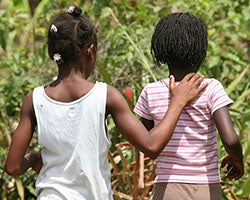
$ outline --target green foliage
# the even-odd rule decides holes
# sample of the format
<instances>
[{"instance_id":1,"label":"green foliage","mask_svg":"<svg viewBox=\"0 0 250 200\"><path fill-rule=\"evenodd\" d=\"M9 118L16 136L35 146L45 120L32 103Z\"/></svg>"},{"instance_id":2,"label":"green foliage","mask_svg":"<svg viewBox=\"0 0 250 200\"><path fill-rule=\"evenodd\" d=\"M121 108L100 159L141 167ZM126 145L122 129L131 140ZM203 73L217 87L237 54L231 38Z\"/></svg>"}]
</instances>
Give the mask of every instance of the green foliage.
<instances>
[{"instance_id":1,"label":"green foliage","mask_svg":"<svg viewBox=\"0 0 250 200\"><path fill-rule=\"evenodd\" d=\"M230 1L224 0L188 0L184 1L168 0L150 0L134 1L116 0L112 1L94 0L74 0L70 2L81 6L88 12L93 20L99 27L98 57L95 71L92 76L92 80L102 80L116 87L125 95L125 88L129 86L133 92L133 101L135 102L142 89L147 83L168 76L167 66L159 68L154 64L150 51L150 41L155 25L162 16L175 11L191 12L204 20L208 27L209 45L207 58L200 71L207 77L214 77L222 82L226 90L235 103L231 107L233 122L242 142L246 172L245 176L239 181L229 181L222 175L222 182L225 199L249 199L250 171L249 167L250 161L250 101L249 72L250 42L250 6L249 0ZM63 0L1 0L0 6L0 132L0 198L5 199L8 195L8 199L35 199L34 184L35 175L30 171L18 179L7 176L3 169L3 165L10 141L12 132L16 125L19 115L20 107L25 95L36 86L45 84L56 76L56 65L47 57L46 38L46 29L54 13L69 6L67 1ZM113 121L109 117L108 126L113 144L110 150L114 150L114 144L124 141L116 129ZM224 156L225 152L220 142L220 159ZM36 137L32 143L36 144Z\"/></svg>"}]
</instances>

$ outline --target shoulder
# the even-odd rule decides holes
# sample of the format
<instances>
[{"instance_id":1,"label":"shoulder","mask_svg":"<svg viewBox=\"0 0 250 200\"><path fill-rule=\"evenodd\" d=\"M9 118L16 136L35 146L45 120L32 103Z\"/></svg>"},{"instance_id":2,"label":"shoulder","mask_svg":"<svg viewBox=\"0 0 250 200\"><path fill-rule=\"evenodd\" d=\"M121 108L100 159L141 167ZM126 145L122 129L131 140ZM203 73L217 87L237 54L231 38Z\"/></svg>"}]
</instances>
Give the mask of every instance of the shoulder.
<instances>
[{"instance_id":1,"label":"shoulder","mask_svg":"<svg viewBox=\"0 0 250 200\"><path fill-rule=\"evenodd\" d=\"M107 85L107 101L111 101L112 99L112 101L118 99L122 97L121 92L120 94L119 90L114 87L110 85Z\"/></svg>"},{"instance_id":2,"label":"shoulder","mask_svg":"<svg viewBox=\"0 0 250 200\"><path fill-rule=\"evenodd\" d=\"M32 105L33 94L33 90L31 91L25 96L23 104L31 104Z\"/></svg>"},{"instance_id":3,"label":"shoulder","mask_svg":"<svg viewBox=\"0 0 250 200\"><path fill-rule=\"evenodd\" d=\"M169 87L169 79L167 78L166 78L153 82L149 83L144 87L147 88L156 88Z\"/></svg>"},{"instance_id":4,"label":"shoulder","mask_svg":"<svg viewBox=\"0 0 250 200\"><path fill-rule=\"evenodd\" d=\"M224 87L220 81L216 79L212 78L207 78L202 82L204 83L208 83L208 85L206 89L205 90L205 91L210 92L216 91L219 90L224 90Z\"/></svg>"},{"instance_id":5,"label":"shoulder","mask_svg":"<svg viewBox=\"0 0 250 200\"><path fill-rule=\"evenodd\" d=\"M32 97L34 98L35 95L42 94L44 92L44 88L47 86L42 85L44 86L40 86L36 87L30 92Z\"/></svg>"},{"instance_id":6,"label":"shoulder","mask_svg":"<svg viewBox=\"0 0 250 200\"><path fill-rule=\"evenodd\" d=\"M113 111L118 110L116 109L123 107L121 106L125 106L126 101L122 95L119 91L119 90L112 86L108 85L107 86L107 100L106 102L107 114L113 113Z\"/></svg>"},{"instance_id":7,"label":"shoulder","mask_svg":"<svg viewBox=\"0 0 250 200\"><path fill-rule=\"evenodd\" d=\"M108 84L104 82L98 81L97 81L94 83L100 87L107 87Z\"/></svg>"},{"instance_id":8,"label":"shoulder","mask_svg":"<svg viewBox=\"0 0 250 200\"><path fill-rule=\"evenodd\" d=\"M217 85L223 86L222 85L222 83L218 80L214 78L205 78L203 82L204 83L208 83L208 87L213 87Z\"/></svg>"},{"instance_id":9,"label":"shoulder","mask_svg":"<svg viewBox=\"0 0 250 200\"><path fill-rule=\"evenodd\" d=\"M104 82L102 82L96 81L93 87L93 89L94 87L96 91L97 89L97 93L100 95L106 95L107 98L107 96L108 84Z\"/></svg>"},{"instance_id":10,"label":"shoulder","mask_svg":"<svg viewBox=\"0 0 250 200\"><path fill-rule=\"evenodd\" d=\"M169 87L169 79L167 78L163 79L161 79L161 80L149 83L142 89L142 93L149 93L154 92L152 93L159 91L157 92L164 91L165 94L167 88L168 89Z\"/></svg>"},{"instance_id":11,"label":"shoulder","mask_svg":"<svg viewBox=\"0 0 250 200\"><path fill-rule=\"evenodd\" d=\"M35 119L33 102L33 91L31 91L25 96L21 109L21 117L27 116L28 117L32 119Z\"/></svg>"},{"instance_id":12,"label":"shoulder","mask_svg":"<svg viewBox=\"0 0 250 200\"><path fill-rule=\"evenodd\" d=\"M42 92L42 91L44 87L45 86L39 86L37 87L36 87L32 90L29 92L28 93L25 97L23 103L23 107L27 109L32 112L34 112L34 107L33 109L34 105L33 104L35 96L39 91ZM39 96L36 98L40 98Z\"/></svg>"}]
</instances>

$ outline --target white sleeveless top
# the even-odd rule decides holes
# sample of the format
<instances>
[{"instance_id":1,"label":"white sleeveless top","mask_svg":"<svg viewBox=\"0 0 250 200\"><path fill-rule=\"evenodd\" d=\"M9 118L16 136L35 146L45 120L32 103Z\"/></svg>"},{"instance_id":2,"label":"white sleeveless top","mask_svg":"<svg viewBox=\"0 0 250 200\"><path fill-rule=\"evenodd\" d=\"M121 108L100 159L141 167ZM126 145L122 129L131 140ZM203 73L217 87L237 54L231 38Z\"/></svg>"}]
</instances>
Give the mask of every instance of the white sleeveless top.
<instances>
[{"instance_id":1,"label":"white sleeveless top","mask_svg":"<svg viewBox=\"0 0 250 200\"><path fill-rule=\"evenodd\" d=\"M109 146L111 143L105 128L105 114L107 91L106 83L96 82L95 86L86 94L82 97L74 101L68 103L55 101L46 95L43 86L35 88L33 94L33 103L38 129L38 142L42 149L42 156L43 164L36 183L36 187L38 199L50 199L89 200L113 200L110 179L110 169L107 155Z\"/></svg>"}]
</instances>

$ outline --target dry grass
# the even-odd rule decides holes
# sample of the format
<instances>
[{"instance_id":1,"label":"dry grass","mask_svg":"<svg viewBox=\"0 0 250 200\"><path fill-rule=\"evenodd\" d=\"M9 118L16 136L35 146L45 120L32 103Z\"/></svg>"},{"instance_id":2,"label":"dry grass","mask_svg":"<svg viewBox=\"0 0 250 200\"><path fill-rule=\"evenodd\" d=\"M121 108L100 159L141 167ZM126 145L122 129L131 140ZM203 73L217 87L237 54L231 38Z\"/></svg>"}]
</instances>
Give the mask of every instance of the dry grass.
<instances>
[{"instance_id":1,"label":"dry grass","mask_svg":"<svg viewBox=\"0 0 250 200\"><path fill-rule=\"evenodd\" d=\"M112 172L112 178L111 178L114 197L117 200L127 200L138 199L145 200L149 197L152 190L153 185L153 181L155 177L155 162L148 158L144 156L144 154L135 149L129 142L117 143L115 152L109 152L109 158L111 166Z\"/></svg>"}]
</instances>

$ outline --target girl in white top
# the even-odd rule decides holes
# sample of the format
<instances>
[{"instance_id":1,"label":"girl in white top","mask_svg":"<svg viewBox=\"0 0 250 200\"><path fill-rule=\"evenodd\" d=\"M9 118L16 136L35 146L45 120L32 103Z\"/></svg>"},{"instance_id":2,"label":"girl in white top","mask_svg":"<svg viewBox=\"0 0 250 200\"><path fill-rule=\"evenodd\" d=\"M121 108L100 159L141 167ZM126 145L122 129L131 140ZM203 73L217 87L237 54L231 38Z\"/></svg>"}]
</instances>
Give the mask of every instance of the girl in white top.
<instances>
[{"instance_id":1,"label":"girl in white top","mask_svg":"<svg viewBox=\"0 0 250 200\"><path fill-rule=\"evenodd\" d=\"M105 119L110 113L119 131L139 150L152 157L157 157L170 139L179 116L185 104L198 95L206 86L198 87L203 79L202 77L193 73L186 76L177 87L173 76L170 81L170 89L172 97L171 105L160 123L149 132L133 114L120 92L107 84L98 82L93 83L86 80L95 67L97 44L96 28L90 23L88 15L81 15L82 10L76 6L71 6L67 12L63 12L56 16L49 27L48 34L48 48L49 56L58 64L58 75L56 80L45 86L37 87L26 96L21 109L20 121L14 133L5 165L7 173L14 176L22 175L30 167L39 174L36 184L38 199L44 200L48 199L91 200L102 200L113 199L110 181L110 172L107 155L110 142L108 134L105 128ZM41 152L26 153L36 126L38 130L38 141L42 148Z\"/></svg>"}]
</instances>

